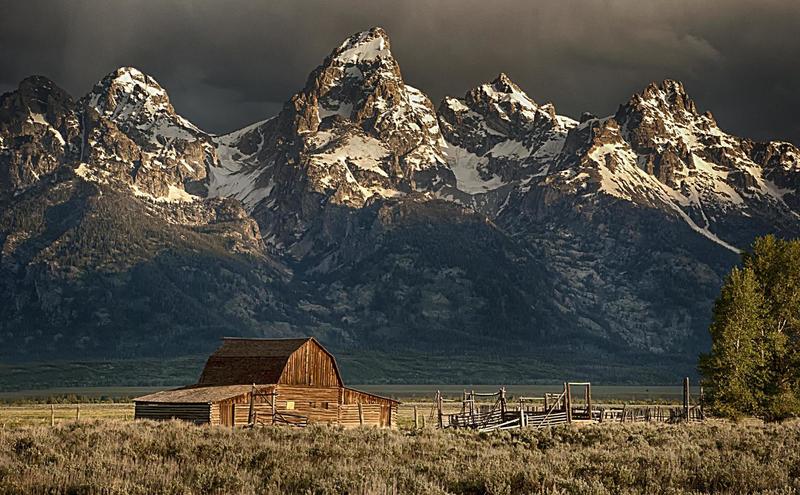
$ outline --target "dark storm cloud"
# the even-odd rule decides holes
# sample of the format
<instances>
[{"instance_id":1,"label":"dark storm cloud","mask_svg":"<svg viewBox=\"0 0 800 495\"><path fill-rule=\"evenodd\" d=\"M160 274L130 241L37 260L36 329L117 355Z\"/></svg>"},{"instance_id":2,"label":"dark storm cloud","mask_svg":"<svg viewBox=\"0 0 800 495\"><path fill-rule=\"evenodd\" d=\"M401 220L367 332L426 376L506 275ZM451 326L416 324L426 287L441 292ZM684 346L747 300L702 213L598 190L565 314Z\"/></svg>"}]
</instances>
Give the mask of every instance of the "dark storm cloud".
<instances>
[{"instance_id":1,"label":"dark storm cloud","mask_svg":"<svg viewBox=\"0 0 800 495\"><path fill-rule=\"evenodd\" d=\"M158 1L0 1L0 90L7 90L28 74L39 73L50 76L76 96L85 93L95 81L118 66L133 65L155 76L170 93L177 110L211 132L229 130L274 114L288 97L304 84L306 76L346 35L378 24L392 36L392 47L408 82L426 91L436 102L444 95L460 95L474 85L492 79L502 70L510 75L538 102L553 101L560 113L576 116L585 111L607 115L650 81L671 78L682 80L700 108L712 110L723 127L737 134L758 138L784 138L800 144L800 107L797 27L800 23L800 3L795 0L769 1L520 0L334 1L329 0L211 1L166 0Z\"/></svg>"}]
</instances>

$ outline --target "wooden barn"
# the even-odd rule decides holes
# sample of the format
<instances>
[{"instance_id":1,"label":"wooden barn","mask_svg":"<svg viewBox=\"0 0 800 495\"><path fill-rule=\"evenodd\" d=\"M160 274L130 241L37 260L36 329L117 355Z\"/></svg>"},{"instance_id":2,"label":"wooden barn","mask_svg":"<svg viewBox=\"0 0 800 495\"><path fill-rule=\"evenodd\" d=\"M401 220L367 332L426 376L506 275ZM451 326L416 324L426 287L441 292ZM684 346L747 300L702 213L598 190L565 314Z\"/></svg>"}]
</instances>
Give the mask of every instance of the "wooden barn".
<instances>
[{"instance_id":1,"label":"wooden barn","mask_svg":"<svg viewBox=\"0 0 800 495\"><path fill-rule=\"evenodd\" d=\"M344 385L334 357L314 338L292 339L250 339L225 337L222 345L208 360L197 384L173 390L158 392L135 399L135 417L143 419L180 419L202 424L224 425L233 427L266 424L289 424L303 426L309 423L327 423L347 426L370 425L385 427L395 427L398 401L349 388Z\"/></svg>"}]
</instances>

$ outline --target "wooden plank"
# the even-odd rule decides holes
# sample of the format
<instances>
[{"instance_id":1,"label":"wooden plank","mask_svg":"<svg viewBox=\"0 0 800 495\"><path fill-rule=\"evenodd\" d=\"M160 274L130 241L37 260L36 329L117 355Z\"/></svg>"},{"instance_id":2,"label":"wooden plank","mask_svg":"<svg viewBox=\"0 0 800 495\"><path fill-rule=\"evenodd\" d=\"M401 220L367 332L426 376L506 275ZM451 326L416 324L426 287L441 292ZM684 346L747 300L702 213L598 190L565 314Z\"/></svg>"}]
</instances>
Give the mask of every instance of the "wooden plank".
<instances>
[{"instance_id":1,"label":"wooden plank","mask_svg":"<svg viewBox=\"0 0 800 495\"><path fill-rule=\"evenodd\" d=\"M683 383L683 408L685 421L689 422L690 393L689 382L689 378L685 376Z\"/></svg>"},{"instance_id":2,"label":"wooden plank","mask_svg":"<svg viewBox=\"0 0 800 495\"><path fill-rule=\"evenodd\" d=\"M178 419L199 423L206 423L210 422L210 404L193 404L177 403L173 404L157 403L145 403L137 402L135 406L135 411L134 415L135 419L153 419L157 420Z\"/></svg>"},{"instance_id":3,"label":"wooden plank","mask_svg":"<svg viewBox=\"0 0 800 495\"><path fill-rule=\"evenodd\" d=\"M289 357L279 380L279 384L290 385L301 385L317 387L338 387L343 385L338 376L334 359L315 340L310 340L299 348Z\"/></svg>"}]
</instances>

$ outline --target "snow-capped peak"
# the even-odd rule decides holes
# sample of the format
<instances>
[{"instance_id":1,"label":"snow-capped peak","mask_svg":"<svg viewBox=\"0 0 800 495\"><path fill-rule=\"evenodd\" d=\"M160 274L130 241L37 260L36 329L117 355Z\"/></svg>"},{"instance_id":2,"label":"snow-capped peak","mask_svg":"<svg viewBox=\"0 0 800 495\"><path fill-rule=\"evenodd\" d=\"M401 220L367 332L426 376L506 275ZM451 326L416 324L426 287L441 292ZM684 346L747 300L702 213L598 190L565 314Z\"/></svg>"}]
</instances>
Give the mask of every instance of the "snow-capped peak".
<instances>
[{"instance_id":1,"label":"snow-capped peak","mask_svg":"<svg viewBox=\"0 0 800 495\"><path fill-rule=\"evenodd\" d=\"M154 78L133 67L121 67L116 70L107 76L113 83L131 93L135 92L137 89L145 91L150 97L163 97L168 99L166 92Z\"/></svg>"},{"instance_id":2,"label":"snow-capped peak","mask_svg":"<svg viewBox=\"0 0 800 495\"><path fill-rule=\"evenodd\" d=\"M697 115L697 110L694 101L690 98L681 82L674 80L667 79L658 84L654 82L648 85L642 93L634 95L628 104L629 106L649 108L661 111L663 113L669 113L687 117Z\"/></svg>"},{"instance_id":3,"label":"snow-capped peak","mask_svg":"<svg viewBox=\"0 0 800 495\"><path fill-rule=\"evenodd\" d=\"M135 112L143 112L149 115L154 115L160 112L174 114L174 110L169 100L167 93L154 78L132 67L122 67L107 75L95 85L93 89L85 99L86 104L105 116L117 121L122 117Z\"/></svg>"},{"instance_id":4,"label":"snow-capped peak","mask_svg":"<svg viewBox=\"0 0 800 495\"><path fill-rule=\"evenodd\" d=\"M132 138L136 141L141 141L139 134L156 143L162 144L176 138L192 141L199 135L204 133L190 122L176 113L171 103L166 90L152 77L133 67L121 67L110 73L94 86L91 92L82 99L84 105L94 109L103 116L116 123L124 132L138 134Z\"/></svg>"},{"instance_id":5,"label":"snow-capped peak","mask_svg":"<svg viewBox=\"0 0 800 495\"><path fill-rule=\"evenodd\" d=\"M515 83L504 73L501 72L492 82L481 86L480 89L489 95L492 95L496 97L501 95L505 98L511 99L522 105L532 108L536 106L535 102Z\"/></svg>"},{"instance_id":6,"label":"snow-capped peak","mask_svg":"<svg viewBox=\"0 0 800 495\"><path fill-rule=\"evenodd\" d=\"M334 54L334 59L339 62L346 63L354 63L373 62L377 59L391 58L390 44L388 36L382 28L375 27L369 30L354 34L342 43Z\"/></svg>"}]
</instances>

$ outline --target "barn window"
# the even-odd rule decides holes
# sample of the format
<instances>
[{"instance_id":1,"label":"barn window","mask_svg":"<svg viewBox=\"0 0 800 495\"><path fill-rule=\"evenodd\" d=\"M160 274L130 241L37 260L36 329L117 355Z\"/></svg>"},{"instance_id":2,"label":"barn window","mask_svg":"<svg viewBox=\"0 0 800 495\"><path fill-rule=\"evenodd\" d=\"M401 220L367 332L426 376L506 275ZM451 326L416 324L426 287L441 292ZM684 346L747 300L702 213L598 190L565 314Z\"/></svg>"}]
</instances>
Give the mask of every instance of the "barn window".
<instances>
[{"instance_id":1,"label":"barn window","mask_svg":"<svg viewBox=\"0 0 800 495\"><path fill-rule=\"evenodd\" d=\"M310 401L309 404L310 407L312 408L316 408L316 401Z\"/></svg>"},{"instance_id":2,"label":"barn window","mask_svg":"<svg viewBox=\"0 0 800 495\"><path fill-rule=\"evenodd\" d=\"M295 409L295 405L294 401L286 401L286 409L289 410L293 410Z\"/></svg>"},{"instance_id":3,"label":"barn window","mask_svg":"<svg viewBox=\"0 0 800 495\"><path fill-rule=\"evenodd\" d=\"M325 409L329 409L330 407L330 403L326 401L322 403L322 407Z\"/></svg>"}]
</instances>

